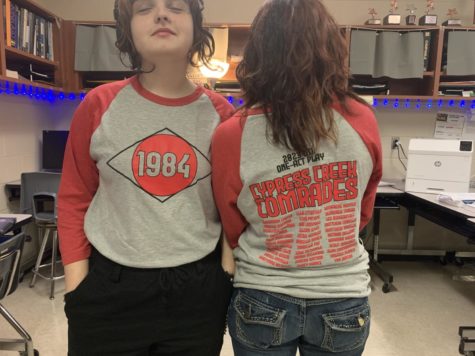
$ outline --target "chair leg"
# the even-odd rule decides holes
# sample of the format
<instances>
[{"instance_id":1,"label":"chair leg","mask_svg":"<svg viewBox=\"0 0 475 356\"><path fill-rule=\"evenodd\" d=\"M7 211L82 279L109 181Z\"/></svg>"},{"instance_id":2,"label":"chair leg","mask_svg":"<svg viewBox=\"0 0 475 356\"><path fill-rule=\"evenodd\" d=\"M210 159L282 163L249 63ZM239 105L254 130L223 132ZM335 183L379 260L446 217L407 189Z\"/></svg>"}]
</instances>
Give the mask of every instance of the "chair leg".
<instances>
[{"instance_id":1,"label":"chair leg","mask_svg":"<svg viewBox=\"0 0 475 356\"><path fill-rule=\"evenodd\" d=\"M18 322L6 309L3 305L0 304L0 313L6 320L20 335L22 337L25 348L26 355L29 356L33 356L34 354L33 342L31 337L28 333ZM15 340L10 340L13 341Z\"/></svg>"},{"instance_id":2,"label":"chair leg","mask_svg":"<svg viewBox=\"0 0 475 356\"><path fill-rule=\"evenodd\" d=\"M56 267L57 242L58 240L57 236L57 232L56 228L53 232L52 252L51 269L51 282L50 299L53 300L54 298L55 283Z\"/></svg>"},{"instance_id":3,"label":"chair leg","mask_svg":"<svg viewBox=\"0 0 475 356\"><path fill-rule=\"evenodd\" d=\"M33 270L33 274L32 279L30 284L30 288L34 287L36 280L37 274L39 271L39 267L40 267L43 256L45 250L49 235L50 229L46 228L44 229L45 233L44 234L42 243L38 255L35 266Z\"/></svg>"}]
</instances>

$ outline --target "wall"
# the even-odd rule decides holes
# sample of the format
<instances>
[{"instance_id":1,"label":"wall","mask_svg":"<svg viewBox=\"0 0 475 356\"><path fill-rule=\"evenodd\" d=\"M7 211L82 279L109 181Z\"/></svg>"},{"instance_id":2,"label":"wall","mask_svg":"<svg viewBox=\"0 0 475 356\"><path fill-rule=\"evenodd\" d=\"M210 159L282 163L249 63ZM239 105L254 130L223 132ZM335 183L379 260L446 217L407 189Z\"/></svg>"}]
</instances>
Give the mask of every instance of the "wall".
<instances>
[{"instance_id":1,"label":"wall","mask_svg":"<svg viewBox=\"0 0 475 356\"><path fill-rule=\"evenodd\" d=\"M383 152L383 179L403 179L406 172L398 159L397 150L391 150L391 139L393 135L399 137L406 153L408 152L408 143L411 138L433 138L437 109L424 109L419 110L401 109L397 110L384 108L378 108L375 113L379 123ZM418 217L416 221L415 235L415 249L431 249L467 251L475 251L475 246L466 245L466 240L458 235L437 225ZM400 211L382 211L381 217L380 248L405 248L406 239L407 211L402 207ZM472 176L475 175L475 156L472 165ZM457 111L457 109L449 109L445 107L441 111ZM467 112L467 116L471 116L471 112ZM408 161L403 159L404 164Z\"/></svg>"},{"instance_id":2,"label":"wall","mask_svg":"<svg viewBox=\"0 0 475 356\"><path fill-rule=\"evenodd\" d=\"M20 179L21 172L37 171L40 167L42 129L68 129L71 115L74 108L77 104L76 102L68 102L51 104L44 102L33 101L22 97L9 96L2 94L0 98L0 180L0 186L2 190L0 194L0 214L19 209L18 202L9 203L3 189L3 184Z\"/></svg>"},{"instance_id":3,"label":"wall","mask_svg":"<svg viewBox=\"0 0 475 356\"><path fill-rule=\"evenodd\" d=\"M114 0L35 0L40 4L49 9L62 18L74 20L112 20L112 11ZM264 0L205 0L205 21L213 23L250 23ZM389 0L322 0L340 24L362 24L369 18L368 9L374 7L382 18L389 12ZM437 0L434 12L439 15L440 22L444 21L448 9L456 7L465 24L473 24L473 0ZM416 13L418 17L424 13L426 0L410 0L406 2L399 1L400 6L399 13L404 16L408 13L405 10L407 3L414 3L418 9Z\"/></svg>"}]
</instances>

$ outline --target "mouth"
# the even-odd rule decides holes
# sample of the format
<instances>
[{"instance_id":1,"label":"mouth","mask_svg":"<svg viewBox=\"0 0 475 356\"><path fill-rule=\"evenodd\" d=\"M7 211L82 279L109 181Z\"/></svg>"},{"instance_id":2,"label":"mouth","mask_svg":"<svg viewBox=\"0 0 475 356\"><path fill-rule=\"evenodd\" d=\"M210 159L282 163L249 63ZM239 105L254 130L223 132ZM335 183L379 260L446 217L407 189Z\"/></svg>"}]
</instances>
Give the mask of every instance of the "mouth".
<instances>
[{"instance_id":1,"label":"mouth","mask_svg":"<svg viewBox=\"0 0 475 356\"><path fill-rule=\"evenodd\" d=\"M170 29L166 28L160 28L153 32L152 36L162 36L175 35L177 34Z\"/></svg>"}]
</instances>

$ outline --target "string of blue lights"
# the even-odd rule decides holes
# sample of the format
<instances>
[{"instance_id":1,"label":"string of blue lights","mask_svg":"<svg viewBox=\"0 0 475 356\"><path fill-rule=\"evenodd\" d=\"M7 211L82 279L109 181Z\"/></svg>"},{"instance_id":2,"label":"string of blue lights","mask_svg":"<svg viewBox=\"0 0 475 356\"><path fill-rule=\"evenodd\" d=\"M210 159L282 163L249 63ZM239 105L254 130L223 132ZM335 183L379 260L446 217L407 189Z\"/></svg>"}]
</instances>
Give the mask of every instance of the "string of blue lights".
<instances>
[{"instance_id":1,"label":"string of blue lights","mask_svg":"<svg viewBox=\"0 0 475 356\"><path fill-rule=\"evenodd\" d=\"M414 108L419 110L422 109L431 109L436 106L439 108L447 107L451 108L458 107L462 109L470 107L471 109L475 109L475 99L440 99L436 100L430 99L401 99L397 98L393 99L382 99L374 98L372 106L375 107L389 108L400 109L407 109ZM228 102L232 104L237 103L237 98L231 96L227 96ZM238 99L239 106L243 105L243 99Z\"/></svg>"},{"instance_id":2,"label":"string of blue lights","mask_svg":"<svg viewBox=\"0 0 475 356\"><path fill-rule=\"evenodd\" d=\"M454 99L450 99L446 100L442 99L435 100L431 99L424 100L420 99L379 99L375 98L373 101L373 107L393 107L394 109L405 108L405 109L414 108L419 110L424 108L427 109L432 109L435 105L438 108L442 108L445 106L451 108L458 107L462 109L468 108L469 105L471 109L475 109L475 99L470 100L461 98L456 100Z\"/></svg>"},{"instance_id":3,"label":"string of blue lights","mask_svg":"<svg viewBox=\"0 0 475 356\"><path fill-rule=\"evenodd\" d=\"M78 100L83 101L87 93L65 93L61 91L55 91L51 89L42 88L31 85L5 81L0 81L0 95L8 95L23 96L33 100L52 102L68 100L73 101ZM440 99L436 100L430 99L425 100L419 99L401 99L397 98L393 99L382 99L374 98L372 106L375 107L402 109L407 109L414 108L418 110L425 109L431 109L436 106L440 108L446 107L453 108L457 107L463 109L468 108L475 109L475 99ZM244 102L242 98L231 96L227 96L228 102L234 105L242 106Z\"/></svg>"},{"instance_id":4,"label":"string of blue lights","mask_svg":"<svg viewBox=\"0 0 475 356\"><path fill-rule=\"evenodd\" d=\"M23 96L32 100L42 101L46 101L52 103L56 101L61 101L68 100L73 101L80 100L84 100L86 93L65 93L61 91L55 91L51 89L42 88L31 85L16 83L12 83L8 81L0 82L0 95L6 95Z\"/></svg>"}]
</instances>

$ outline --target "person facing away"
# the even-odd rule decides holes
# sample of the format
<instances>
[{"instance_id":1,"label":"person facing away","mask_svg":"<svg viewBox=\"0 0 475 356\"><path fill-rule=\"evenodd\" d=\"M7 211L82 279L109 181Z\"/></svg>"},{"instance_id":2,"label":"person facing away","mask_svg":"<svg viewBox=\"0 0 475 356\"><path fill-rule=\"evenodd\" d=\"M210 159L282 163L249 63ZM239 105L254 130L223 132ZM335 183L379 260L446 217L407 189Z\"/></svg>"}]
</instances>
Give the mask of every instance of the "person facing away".
<instances>
[{"instance_id":1,"label":"person facing away","mask_svg":"<svg viewBox=\"0 0 475 356\"><path fill-rule=\"evenodd\" d=\"M127 56L136 75L128 79L104 85L91 91L75 112L67 145L58 201L58 225L61 251L66 278L65 310L68 320L68 356L175 355L204 356L219 355L223 340L226 312L233 285L221 266L219 242L222 228L213 199L211 183L210 146L212 134L219 122L230 116L234 109L224 98L190 82L185 76L188 66L207 62L214 51L214 40L202 24L203 0L116 0L114 12L117 28L117 46L123 55Z\"/></svg>"},{"instance_id":2,"label":"person facing away","mask_svg":"<svg viewBox=\"0 0 475 356\"><path fill-rule=\"evenodd\" d=\"M381 144L376 119L371 109L348 88L347 52L344 40L334 20L319 0L270 0L265 2L253 22L249 41L245 48L243 58L237 69L237 77L242 87L245 104L233 117L218 126L212 141L212 175L215 198L225 231L236 260L235 286L228 313L228 324L236 356L266 355L279 356L295 355L298 348L301 355L361 355L369 332L370 323L368 257L358 234L371 218L378 183L382 174Z\"/></svg>"}]
</instances>

